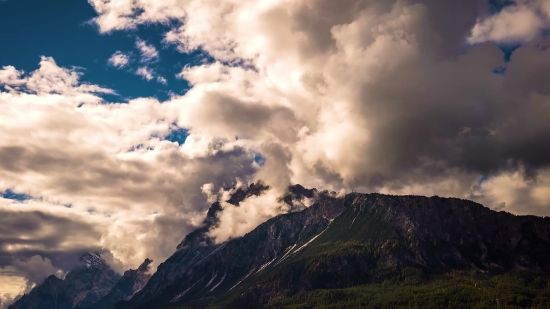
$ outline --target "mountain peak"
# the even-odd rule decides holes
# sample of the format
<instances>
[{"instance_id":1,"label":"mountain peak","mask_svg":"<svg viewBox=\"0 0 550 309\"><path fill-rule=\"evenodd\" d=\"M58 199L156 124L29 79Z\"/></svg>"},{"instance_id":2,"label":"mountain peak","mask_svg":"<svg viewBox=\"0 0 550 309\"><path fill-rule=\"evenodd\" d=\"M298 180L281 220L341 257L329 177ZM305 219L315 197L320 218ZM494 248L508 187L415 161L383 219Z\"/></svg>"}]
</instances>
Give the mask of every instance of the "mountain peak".
<instances>
[{"instance_id":1,"label":"mountain peak","mask_svg":"<svg viewBox=\"0 0 550 309\"><path fill-rule=\"evenodd\" d=\"M49 276L42 284L37 286L29 293L25 295L8 308L14 309L72 308L86 306L95 303L108 294L111 289L120 278L120 275L116 274L101 257L101 253L85 253L79 259L82 264L73 269L66 275L64 279L60 279L53 275Z\"/></svg>"},{"instance_id":2,"label":"mountain peak","mask_svg":"<svg viewBox=\"0 0 550 309\"><path fill-rule=\"evenodd\" d=\"M226 202L234 205L239 206L240 202L241 202L248 198L252 196L258 196L269 189L270 187L259 180L258 182L249 184L250 185L239 188L234 192Z\"/></svg>"},{"instance_id":3,"label":"mountain peak","mask_svg":"<svg viewBox=\"0 0 550 309\"><path fill-rule=\"evenodd\" d=\"M152 259L146 258L142 264L138 267L138 271L143 272L148 272L150 269L150 265L153 261Z\"/></svg>"},{"instance_id":4,"label":"mountain peak","mask_svg":"<svg viewBox=\"0 0 550 309\"><path fill-rule=\"evenodd\" d=\"M94 253L85 253L81 256L79 260L85 264L87 269L105 269L110 268L106 262L101 256L101 253L97 252L92 252Z\"/></svg>"}]
</instances>

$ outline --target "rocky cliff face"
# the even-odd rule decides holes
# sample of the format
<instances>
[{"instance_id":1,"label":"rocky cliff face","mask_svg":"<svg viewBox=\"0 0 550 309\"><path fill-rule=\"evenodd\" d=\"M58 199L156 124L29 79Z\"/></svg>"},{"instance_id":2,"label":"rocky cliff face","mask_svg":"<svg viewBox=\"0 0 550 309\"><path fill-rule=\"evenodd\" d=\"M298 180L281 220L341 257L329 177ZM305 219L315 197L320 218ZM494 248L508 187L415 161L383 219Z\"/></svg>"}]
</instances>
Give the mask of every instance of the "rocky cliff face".
<instances>
[{"instance_id":1,"label":"rocky cliff face","mask_svg":"<svg viewBox=\"0 0 550 309\"><path fill-rule=\"evenodd\" d=\"M90 305L95 303L108 294L111 289L119 279L120 275L116 274L97 253L90 254L86 253L80 259L82 265L69 272L63 280L52 275L46 279L44 283L36 287L28 294L24 296L9 307L9 309L71 309L76 307Z\"/></svg>"}]
</instances>

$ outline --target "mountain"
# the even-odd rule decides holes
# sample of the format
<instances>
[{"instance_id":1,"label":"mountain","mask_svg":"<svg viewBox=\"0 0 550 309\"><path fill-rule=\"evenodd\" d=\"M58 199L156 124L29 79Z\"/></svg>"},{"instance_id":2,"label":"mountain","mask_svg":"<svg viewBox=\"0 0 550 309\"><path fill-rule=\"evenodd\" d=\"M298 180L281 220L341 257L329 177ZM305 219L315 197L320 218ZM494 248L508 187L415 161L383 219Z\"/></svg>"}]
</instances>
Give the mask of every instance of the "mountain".
<instances>
[{"instance_id":1,"label":"mountain","mask_svg":"<svg viewBox=\"0 0 550 309\"><path fill-rule=\"evenodd\" d=\"M52 275L45 279L44 283L34 288L30 293L23 296L13 304L8 307L8 309L71 309L76 307L90 305L95 303L108 294L111 289L120 278L101 257L100 253L86 253L80 259L81 265L69 272L63 280Z\"/></svg>"},{"instance_id":2,"label":"mountain","mask_svg":"<svg viewBox=\"0 0 550 309\"><path fill-rule=\"evenodd\" d=\"M213 204L204 227L187 235L174 255L161 265L146 286L128 301L117 303L116 309L153 308L204 308L212 305L218 308L254 308L275 307L287 300L316 291L329 291L359 286L372 286L384 282L395 282L409 278L423 278L474 270L484 274L502 275L511 272L526 271L542 278L550 273L550 219L531 216L517 216L504 212L496 212L471 201L451 198L350 193L342 197L333 192L310 190L295 184L282 200L292 206L307 198L314 202L310 207L270 219L243 237L216 244L207 235L208 228L216 224L215 214L221 209L219 205ZM248 195L247 191L232 202L236 204ZM253 194L260 194L263 190L256 190Z\"/></svg>"},{"instance_id":3,"label":"mountain","mask_svg":"<svg viewBox=\"0 0 550 309\"><path fill-rule=\"evenodd\" d=\"M152 277L148 273L149 259L136 270L129 270L119 279L98 255L87 255L81 268L71 271L64 280L52 276L14 304L10 309L80 309L249 308L443 308L543 308L550 303L550 217L516 216L502 211L497 212L471 201L453 198L350 193L345 195L293 185L280 200L290 206L290 212L266 221L244 236L217 244L207 233L219 223L218 213L223 210L219 202L212 204L201 227L188 234L177 247L175 253L160 265ZM261 182L236 189L227 202L237 206L248 198L262 194L269 188Z\"/></svg>"},{"instance_id":4,"label":"mountain","mask_svg":"<svg viewBox=\"0 0 550 309\"><path fill-rule=\"evenodd\" d=\"M222 210L221 206L219 202L215 202L211 206L203 223L203 227L196 230L187 235L184 239L177 247L177 251L163 263L159 265L156 272L151 278L145 287L127 302L118 306L132 307L144 304L151 303L151 306L158 306L157 299L163 299L168 295L175 296L173 290L179 290L178 283L188 279L188 270L192 268L196 265L200 265L205 261L209 260L226 245L222 244L215 244L211 238L207 235L209 229L217 224L218 220L216 216L218 212ZM252 184L246 188L240 188L235 191L227 202L238 206L240 202L249 197L259 195L269 188L261 183Z\"/></svg>"},{"instance_id":5,"label":"mountain","mask_svg":"<svg viewBox=\"0 0 550 309\"><path fill-rule=\"evenodd\" d=\"M75 308L84 309L112 309L117 301L130 299L133 295L144 287L151 277L149 271L152 260L147 259L135 270L131 269L126 271L122 277L114 272L99 253L86 253L80 259L81 265L69 272L63 280L52 275L47 278L44 283L36 287L29 293L11 305L8 309L71 309Z\"/></svg>"},{"instance_id":6,"label":"mountain","mask_svg":"<svg viewBox=\"0 0 550 309\"><path fill-rule=\"evenodd\" d=\"M83 309L112 309L117 302L123 300L127 300L144 287L151 277L149 273L151 261L153 260L147 259L135 270L131 269L126 271L120 279L111 289L107 295L106 295L98 301L88 306L77 307Z\"/></svg>"}]
</instances>

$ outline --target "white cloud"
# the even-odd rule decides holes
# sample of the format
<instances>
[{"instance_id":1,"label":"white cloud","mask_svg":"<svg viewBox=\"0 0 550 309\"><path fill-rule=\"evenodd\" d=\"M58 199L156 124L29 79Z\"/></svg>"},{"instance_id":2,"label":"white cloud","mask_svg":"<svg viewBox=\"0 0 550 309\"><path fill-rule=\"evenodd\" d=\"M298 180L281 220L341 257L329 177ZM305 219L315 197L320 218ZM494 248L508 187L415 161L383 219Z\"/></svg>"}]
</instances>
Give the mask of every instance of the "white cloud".
<instances>
[{"instance_id":1,"label":"white cloud","mask_svg":"<svg viewBox=\"0 0 550 309\"><path fill-rule=\"evenodd\" d=\"M3 85L14 88L9 91L0 91L0 131L5 132L0 142L0 192L9 189L42 198L21 203L0 198L0 209L11 222L20 222L12 217L20 213L44 212L48 219L37 220L36 224L44 229L41 234L57 241L48 245L40 243L27 245L18 239L38 235L25 235L25 227L19 224L10 229L16 234L9 236L0 233L0 238L7 237L3 249L16 254L22 250L37 252L44 258L51 259L54 267L66 267L50 257L57 252L67 252L73 255L92 248L109 250L115 259L122 261L124 268L137 267L146 256L160 262L171 254L183 236L201 222L207 207L206 198L200 191L201 185L211 182L218 188L234 183L236 177L247 179L257 171L249 146L245 141L227 140L192 132L185 144L179 145L162 139L172 131L184 105L179 97L164 103L148 98L139 98L128 102L104 104L101 93L114 93L111 90L79 82L80 74L72 70L58 67L51 58L42 58L39 69L29 74L16 71L18 78L11 78ZM65 224L73 222L81 228L69 224L60 235L46 223L59 221Z\"/></svg>"},{"instance_id":2,"label":"white cloud","mask_svg":"<svg viewBox=\"0 0 550 309\"><path fill-rule=\"evenodd\" d=\"M27 285L27 281L24 277L16 275L13 267L9 266L4 268L0 268L0 289L2 292L0 295L0 309L7 309L9 305L13 303L16 297L21 294L25 291Z\"/></svg>"},{"instance_id":3,"label":"white cloud","mask_svg":"<svg viewBox=\"0 0 550 309\"><path fill-rule=\"evenodd\" d=\"M168 21L173 18L182 18L186 15L183 4L183 1L179 0L147 1L120 0L116 1L94 0L87 0L100 15L94 19L101 32L107 32L115 30L134 28L137 24L154 22L163 23Z\"/></svg>"},{"instance_id":4,"label":"white cloud","mask_svg":"<svg viewBox=\"0 0 550 309\"><path fill-rule=\"evenodd\" d=\"M165 85L167 84L167 80L163 77L159 75L157 75L155 71L153 69L146 67L139 67L136 71L135 73L140 76L142 76L145 80L150 81L154 79L158 82Z\"/></svg>"},{"instance_id":5,"label":"white cloud","mask_svg":"<svg viewBox=\"0 0 550 309\"><path fill-rule=\"evenodd\" d=\"M272 189L265 193L259 196L254 196L249 198L242 202L237 206L224 202L227 198L220 198L223 211L219 213L220 224L211 230L209 234L217 243L221 243L231 238L241 237L250 232L260 224L271 218L283 213L288 212L290 206L278 201L282 192Z\"/></svg>"},{"instance_id":6,"label":"white cloud","mask_svg":"<svg viewBox=\"0 0 550 309\"><path fill-rule=\"evenodd\" d=\"M550 27L550 0L516 0L514 5L508 6L498 13L487 18L479 20L472 30L471 36L467 39L469 43L478 43L488 41L503 43L523 43L531 40L539 34L544 29Z\"/></svg>"},{"instance_id":7,"label":"white cloud","mask_svg":"<svg viewBox=\"0 0 550 309\"><path fill-rule=\"evenodd\" d=\"M21 72L17 71L15 67L11 66L4 66L0 72L0 82L1 84L12 85L16 85L21 82L20 81L20 76Z\"/></svg>"},{"instance_id":8,"label":"white cloud","mask_svg":"<svg viewBox=\"0 0 550 309\"><path fill-rule=\"evenodd\" d=\"M136 70L136 74L141 76L148 81L152 80L154 77L154 73L152 69L145 67L141 67Z\"/></svg>"},{"instance_id":9,"label":"white cloud","mask_svg":"<svg viewBox=\"0 0 550 309\"><path fill-rule=\"evenodd\" d=\"M129 56L125 54L120 51L116 51L108 60L108 63L112 66L119 68L125 67L129 62L130 58Z\"/></svg>"},{"instance_id":10,"label":"white cloud","mask_svg":"<svg viewBox=\"0 0 550 309\"><path fill-rule=\"evenodd\" d=\"M433 193L442 192L446 195L467 196L480 175L490 171L496 175L509 168L498 155L506 156L505 152L493 153L493 160L483 159L485 166L472 167L481 148L490 144L499 149L516 147L513 141L500 136L512 133L520 140L531 134L519 125L513 129L502 124L521 106L530 106L528 114L545 104L516 96L533 90L526 81L528 76L520 66L548 56L542 51L534 51L535 45L522 47L522 51L533 51L534 55L520 57L521 51L516 52L519 65L509 65L505 77L492 74L493 68L504 65L502 52L495 45L482 45L471 48L464 54L443 55L446 50L455 50L458 45L442 46L446 39L456 39L452 44L461 44L474 28L470 42L533 40L545 24L548 1L520 1L488 19L474 1L460 2L454 1L435 7L428 1L401 1L360 4L350 1L335 7L327 1L187 1L175 3L171 1L120 1L118 8L106 1L94 0L99 16L95 21L102 31L131 28L139 24L165 22L174 19L185 22L165 33L165 42L176 45L180 51L187 52L200 48L217 60L212 64L185 68L179 76L188 80L194 87L181 99L187 108L178 120L181 125L208 135L229 138L235 135L253 142L256 150L266 156L267 162L258 175L278 184L291 182L336 189L345 188L366 191ZM518 161L528 160L527 151L514 150ZM546 130L541 120L529 132ZM250 70L234 65L241 62L254 68ZM457 29L462 31L462 36L456 36ZM539 70L531 65L529 72ZM437 18L447 13L448 19ZM486 150L481 156L490 156Z\"/></svg>"},{"instance_id":11,"label":"white cloud","mask_svg":"<svg viewBox=\"0 0 550 309\"><path fill-rule=\"evenodd\" d=\"M156 81L165 85L167 84L167 80L165 78L161 76L157 76L156 80L158 80Z\"/></svg>"},{"instance_id":12,"label":"white cloud","mask_svg":"<svg viewBox=\"0 0 550 309\"><path fill-rule=\"evenodd\" d=\"M140 50L141 56L141 62L145 63L150 62L156 60L158 60L159 56L157 49L152 45L148 44L144 41L138 38L137 40L136 38L136 47Z\"/></svg>"}]
</instances>

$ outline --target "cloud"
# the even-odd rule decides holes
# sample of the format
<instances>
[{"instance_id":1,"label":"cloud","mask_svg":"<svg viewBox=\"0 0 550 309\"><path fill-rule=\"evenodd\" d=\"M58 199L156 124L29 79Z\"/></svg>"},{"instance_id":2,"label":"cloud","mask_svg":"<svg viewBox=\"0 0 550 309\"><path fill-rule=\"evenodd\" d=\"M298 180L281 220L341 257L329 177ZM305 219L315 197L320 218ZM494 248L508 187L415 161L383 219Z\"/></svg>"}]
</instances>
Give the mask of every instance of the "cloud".
<instances>
[{"instance_id":1,"label":"cloud","mask_svg":"<svg viewBox=\"0 0 550 309\"><path fill-rule=\"evenodd\" d=\"M0 289L5 295L0 295L0 299L4 299L5 307L18 295L29 291L34 285L42 283L45 278L51 275L61 277L69 270L76 265L79 256L85 252L103 249L99 242L101 234L98 230L100 225L94 226L96 222L87 222L65 211L58 211L54 213L46 210L60 206L41 202L37 200L27 200L22 202L0 198L0 257Z\"/></svg>"},{"instance_id":2,"label":"cloud","mask_svg":"<svg viewBox=\"0 0 550 309\"><path fill-rule=\"evenodd\" d=\"M20 72L16 70L16 68L12 66L4 66L0 72L0 83L10 85L15 85L19 83Z\"/></svg>"},{"instance_id":3,"label":"cloud","mask_svg":"<svg viewBox=\"0 0 550 309\"><path fill-rule=\"evenodd\" d=\"M36 272L41 275L54 269L69 270L82 252L100 250L111 256L112 264L120 263L119 271L139 265L147 256L161 262L172 253L182 237L201 223L209 204L200 189L203 184L212 182L216 189L232 185L237 178L248 179L254 175L258 168L249 145L246 141L228 140L191 131L184 144L173 143L165 139L171 132L181 130L177 122L183 106L181 97L174 97L171 101L162 102L149 98L142 98L120 103L105 103L100 95L114 91L80 81L81 74L74 70L58 67L51 58L43 57L37 70L27 73L4 67L0 74L17 77L3 80L6 90L0 92L0 131L7 132L0 142L0 192L10 190L27 194L33 198L22 201L0 198L0 211L5 221L0 224L0 267L16 266L20 275L32 281L35 275L23 269L27 262L41 258L44 272Z\"/></svg>"},{"instance_id":4,"label":"cloud","mask_svg":"<svg viewBox=\"0 0 550 309\"><path fill-rule=\"evenodd\" d=\"M63 277L63 271L52 266L51 260L38 255L34 255L29 259L17 259L13 262L13 266L29 281L27 282L35 285L41 283L49 276L53 274L57 275L59 277Z\"/></svg>"},{"instance_id":5,"label":"cloud","mask_svg":"<svg viewBox=\"0 0 550 309\"><path fill-rule=\"evenodd\" d=\"M163 77L161 76L157 76L157 79L156 77L157 82L158 82L165 85L167 84L167 80Z\"/></svg>"},{"instance_id":6,"label":"cloud","mask_svg":"<svg viewBox=\"0 0 550 309\"><path fill-rule=\"evenodd\" d=\"M288 212L290 206L278 201L282 192L272 189L267 192L259 196L253 196L242 202L237 206L224 202L225 199L221 198L221 206L223 210L219 214L220 224L209 231L209 236L213 238L217 243L221 243L231 238L241 237L250 232L260 224L273 217L282 213ZM227 198L223 193L221 195Z\"/></svg>"},{"instance_id":7,"label":"cloud","mask_svg":"<svg viewBox=\"0 0 550 309\"><path fill-rule=\"evenodd\" d=\"M228 3L189 1L172 11L167 9L174 4L167 0L154 7L151 1L126 2L125 11L98 0L93 2L99 9L96 22L102 31L130 28L140 24L174 20L185 21L165 33L165 43L173 44L184 53L201 48L217 61L211 64L186 68L180 75L194 86L181 100L189 103L187 111L179 120L182 125L213 136L241 136L254 142L259 152L278 149L277 155L267 157L267 164L279 166L270 173L261 168L261 175L312 186L404 193L409 189L419 193L443 192L448 195L468 196L480 175L497 176L523 169L527 175L550 165L536 145L546 145L547 115L545 108L548 90L542 83L548 77L543 68L530 65L536 61L546 63L547 51L537 47L545 44L546 38L538 35L546 17L547 1L523 1L515 4L490 17L488 7L476 1L386 1L370 2L346 1L335 7L331 2L322 0L278 3L269 1ZM515 52L511 63L503 63L503 54L495 44L487 43L463 49L464 41L480 43L485 41L508 42L508 40L532 41ZM496 67L506 67L506 74L497 75L492 72Z\"/></svg>"},{"instance_id":8,"label":"cloud","mask_svg":"<svg viewBox=\"0 0 550 309\"><path fill-rule=\"evenodd\" d=\"M157 75L155 71L153 69L146 67L139 67L136 71L135 73L140 76L142 76L145 80L150 81L154 79L158 82L165 85L167 84L167 80L163 77L159 75Z\"/></svg>"},{"instance_id":9,"label":"cloud","mask_svg":"<svg viewBox=\"0 0 550 309\"><path fill-rule=\"evenodd\" d=\"M150 69L146 67L141 67L136 70L136 74L141 76L148 81L152 80L154 77L154 72Z\"/></svg>"},{"instance_id":10,"label":"cloud","mask_svg":"<svg viewBox=\"0 0 550 309\"><path fill-rule=\"evenodd\" d=\"M140 50L141 56L141 62L146 63L156 60L158 60L159 56L157 49L152 45L148 44L144 41L138 38L136 40L136 47Z\"/></svg>"},{"instance_id":11,"label":"cloud","mask_svg":"<svg viewBox=\"0 0 550 309\"><path fill-rule=\"evenodd\" d=\"M116 51L108 60L108 64L117 68L122 68L126 66L129 63L130 57L120 51Z\"/></svg>"},{"instance_id":12,"label":"cloud","mask_svg":"<svg viewBox=\"0 0 550 309\"><path fill-rule=\"evenodd\" d=\"M0 288L2 292L0 295L0 309L5 309L20 297L19 295L23 294L27 286L27 280L14 271L13 267L7 267L1 268L0 266Z\"/></svg>"},{"instance_id":13,"label":"cloud","mask_svg":"<svg viewBox=\"0 0 550 309\"><path fill-rule=\"evenodd\" d=\"M541 31L550 27L550 1L546 0L515 0L514 4L506 7L496 14L485 18L479 19L477 24L473 27L471 35L467 40L471 43L478 43L488 41L503 43L521 43L529 41L536 37Z\"/></svg>"},{"instance_id":14,"label":"cloud","mask_svg":"<svg viewBox=\"0 0 550 309\"><path fill-rule=\"evenodd\" d=\"M184 8L179 5L179 0L157 1L145 1L135 2L130 0L126 0L114 2L102 0L89 0L88 2L100 15L92 20L98 25L101 32L109 32L114 30L129 29L134 28L137 24L152 22L164 23L174 18L184 18L186 14Z\"/></svg>"}]
</instances>

